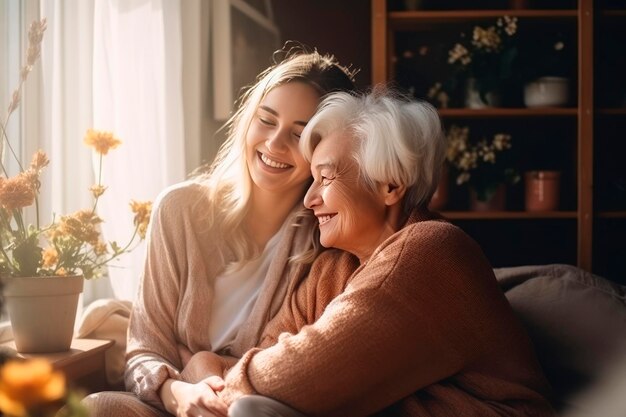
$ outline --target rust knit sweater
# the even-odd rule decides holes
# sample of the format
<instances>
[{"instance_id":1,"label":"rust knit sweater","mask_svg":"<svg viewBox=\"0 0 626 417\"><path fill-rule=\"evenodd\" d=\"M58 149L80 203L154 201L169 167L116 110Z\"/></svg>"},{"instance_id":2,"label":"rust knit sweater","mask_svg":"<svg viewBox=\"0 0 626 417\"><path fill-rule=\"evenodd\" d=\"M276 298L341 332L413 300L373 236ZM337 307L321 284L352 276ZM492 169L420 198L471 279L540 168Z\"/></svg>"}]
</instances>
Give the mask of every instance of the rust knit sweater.
<instances>
[{"instance_id":1,"label":"rust knit sweater","mask_svg":"<svg viewBox=\"0 0 626 417\"><path fill-rule=\"evenodd\" d=\"M226 377L226 387L221 396L230 403L242 395L256 393L275 398L311 416L363 416L375 414L390 416L550 416L554 414L545 396L549 389L536 360L529 340L496 282L492 269L477 244L458 228L444 221L428 221L419 213L414 213L406 226L388 239L373 253L367 264L356 267L357 261L350 255L333 250L325 252L316 262L308 278L297 285L277 316L267 326L259 348L248 351Z\"/></svg>"}]
</instances>

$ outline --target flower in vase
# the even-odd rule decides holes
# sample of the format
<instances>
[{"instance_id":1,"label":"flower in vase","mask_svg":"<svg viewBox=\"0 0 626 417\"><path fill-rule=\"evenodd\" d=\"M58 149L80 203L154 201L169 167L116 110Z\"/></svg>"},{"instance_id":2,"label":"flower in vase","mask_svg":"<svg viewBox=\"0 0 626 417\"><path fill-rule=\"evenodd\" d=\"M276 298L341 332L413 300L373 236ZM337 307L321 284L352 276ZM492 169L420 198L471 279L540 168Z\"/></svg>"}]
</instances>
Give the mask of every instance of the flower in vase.
<instances>
[{"instance_id":1,"label":"flower in vase","mask_svg":"<svg viewBox=\"0 0 626 417\"><path fill-rule=\"evenodd\" d=\"M473 79L482 100L486 102L486 97L489 92L501 90L503 86L513 78L513 68L518 52L516 39L517 29L517 17L504 16L497 19L495 24L487 27L475 26L470 33L463 32L460 36L460 40L447 50L447 63L452 67L452 74L445 82L437 81L430 90L427 96L441 108L447 107L451 96L459 96L465 87L468 80Z\"/></svg>"},{"instance_id":2,"label":"flower in vase","mask_svg":"<svg viewBox=\"0 0 626 417\"><path fill-rule=\"evenodd\" d=\"M468 184L476 193L479 201L488 201L495 192L500 184L513 184L519 181L520 177L516 170L509 165L511 142L511 135L504 133L496 133L491 138L482 137L477 140L470 137L470 130L468 126L462 127L453 124L447 132L448 146L445 158L456 172L456 185Z\"/></svg>"},{"instance_id":3,"label":"flower in vase","mask_svg":"<svg viewBox=\"0 0 626 417\"><path fill-rule=\"evenodd\" d=\"M122 143L111 131L88 129L83 142L94 149L99 158L97 183L89 189L93 197L93 204L88 208L65 215L55 216L50 224L40 225L38 197L40 190L40 176L50 162L46 154L40 150L34 154L29 165L23 165L10 145L6 131L11 114L18 108L21 98L22 87L40 54L43 37L46 27L46 19L33 22L30 28L26 62L20 72L20 80L9 104L7 114L0 126L0 156L7 148L18 163L19 171L11 176L4 162L0 157L0 278L34 276L51 276L82 275L87 279L100 276L102 269L110 262L133 249L134 243L145 238L152 203L131 201L130 208L134 216L134 230L129 239L123 246L115 242L106 242L102 239L100 226L103 221L97 213L98 201L107 188L101 183L103 157ZM34 210L34 224L27 224L26 209Z\"/></svg>"}]
</instances>

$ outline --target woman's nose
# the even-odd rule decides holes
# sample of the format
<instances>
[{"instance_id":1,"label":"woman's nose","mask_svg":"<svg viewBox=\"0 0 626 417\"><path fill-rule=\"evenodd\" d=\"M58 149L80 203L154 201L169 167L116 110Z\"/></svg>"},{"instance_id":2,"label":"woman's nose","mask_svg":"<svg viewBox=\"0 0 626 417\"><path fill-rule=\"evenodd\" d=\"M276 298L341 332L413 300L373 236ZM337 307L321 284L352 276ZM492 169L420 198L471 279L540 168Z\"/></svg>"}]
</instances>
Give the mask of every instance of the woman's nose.
<instances>
[{"instance_id":1,"label":"woman's nose","mask_svg":"<svg viewBox=\"0 0 626 417\"><path fill-rule=\"evenodd\" d=\"M321 204L321 198L319 190L319 185L314 181L311 185L304 197L304 204L306 208L311 209L320 204Z\"/></svg>"},{"instance_id":2,"label":"woman's nose","mask_svg":"<svg viewBox=\"0 0 626 417\"><path fill-rule=\"evenodd\" d=\"M266 140L266 145L269 151L277 152L285 149L286 147L287 133L282 130L284 129L277 129L271 133Z\"/></svg>"}]
</instances>

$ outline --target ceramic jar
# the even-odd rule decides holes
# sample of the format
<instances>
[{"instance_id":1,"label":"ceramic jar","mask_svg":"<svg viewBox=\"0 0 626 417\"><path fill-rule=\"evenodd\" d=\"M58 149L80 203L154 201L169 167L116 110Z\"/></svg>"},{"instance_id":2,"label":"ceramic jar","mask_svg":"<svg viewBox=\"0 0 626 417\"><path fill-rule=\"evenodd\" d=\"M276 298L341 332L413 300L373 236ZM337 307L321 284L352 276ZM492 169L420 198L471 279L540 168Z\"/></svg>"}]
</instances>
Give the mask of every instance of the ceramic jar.
<instances>
[{"instance_id":1,"label":"ceramic jar","mask_svg":"<svg viewBox=\"0 0 626 417\"><path fill-rule=\"evenodd\" d=\"M559 206L560 194L560 172L556 171L530 171L525 173L525 209L532 212L549 211L557 210Z\"/></svg>"},{"instance_id":2,"label":"ceramic jar","mask_svg":"<svg viewBox=\"0 0 626 417\"><path fill-rule=\"evenodd\" d=\"M527 83L524 87L524 102L527 107L537 107L564 106L568 104L569 98L569 82L567 78L559 77L542 77L534 81Z\"/></svg>"}]
</instances>

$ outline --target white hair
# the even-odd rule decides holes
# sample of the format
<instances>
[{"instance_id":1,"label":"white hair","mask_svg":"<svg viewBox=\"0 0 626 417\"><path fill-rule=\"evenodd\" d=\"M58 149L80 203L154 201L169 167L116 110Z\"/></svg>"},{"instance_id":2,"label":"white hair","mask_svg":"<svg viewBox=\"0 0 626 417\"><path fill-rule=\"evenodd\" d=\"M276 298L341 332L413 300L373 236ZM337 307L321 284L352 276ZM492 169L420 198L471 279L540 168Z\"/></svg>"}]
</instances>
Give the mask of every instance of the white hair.
<instances>
[{"instance_id":1,"label":"white hair","mask_svg":"<svg viewBox=\"0 0 626 417\"><path fill-rule=\"evenodd\" d=\"M358 95L344 92L332 93L323 100L316 115L309 121L301 136L300 144L301 150L306 159L310 161L315 148L322 139L332 133L343 132L360 142L354 157L360 168L362 178L369 187L373 188L380 183L406 187L407 191L403 203L405 210L410 212L414 207L426 205L437 187L447 145L438 113L434 107L426 102L412 100L392 90L380 86L370 93Z\"/></svg>"}]
</instances>

